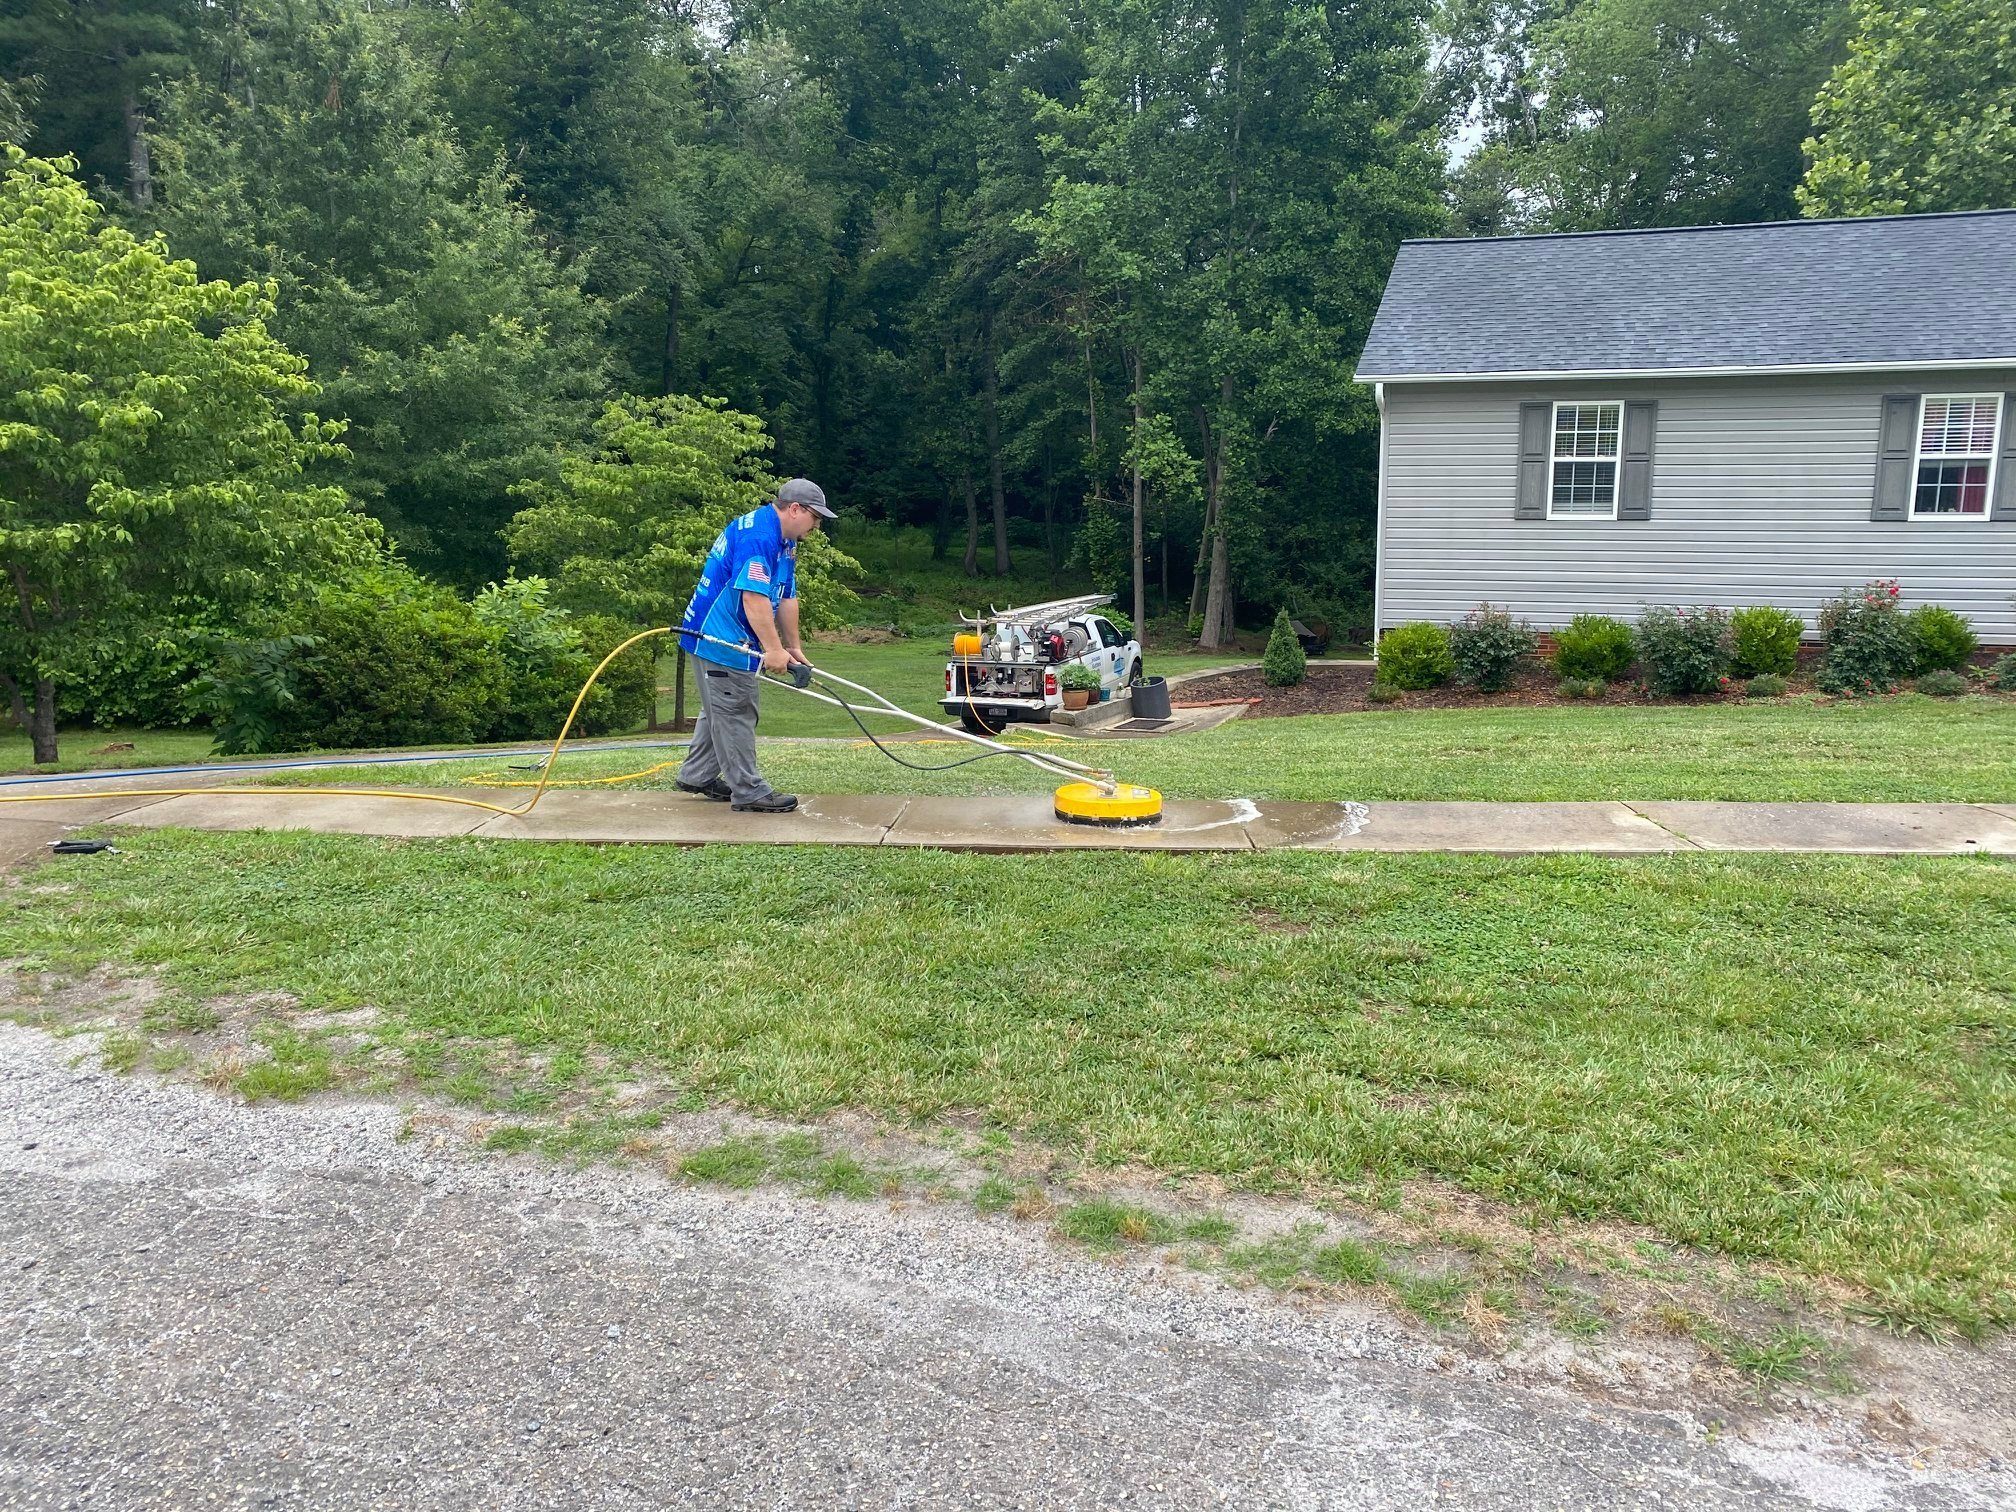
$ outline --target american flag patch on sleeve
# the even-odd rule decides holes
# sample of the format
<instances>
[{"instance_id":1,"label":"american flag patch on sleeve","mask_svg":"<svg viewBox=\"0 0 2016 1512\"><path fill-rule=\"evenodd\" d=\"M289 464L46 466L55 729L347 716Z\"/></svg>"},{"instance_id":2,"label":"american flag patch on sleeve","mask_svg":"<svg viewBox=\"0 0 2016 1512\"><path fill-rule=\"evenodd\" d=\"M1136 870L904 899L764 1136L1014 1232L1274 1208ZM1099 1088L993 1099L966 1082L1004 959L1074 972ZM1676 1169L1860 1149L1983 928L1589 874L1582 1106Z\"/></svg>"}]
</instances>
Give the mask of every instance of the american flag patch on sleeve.
<instances>
[{"instance_id":1,"label":"american flag patch on sleeve","mask_svg":"<svg viewBox=\"0 0 2016 1512\"><path fill-rule=\"evenodd\" d=\"M751 561L746 568L747 575L751 581L768 584L770 580L767 568L759 561Z\"/></svg>"}]
</instances>

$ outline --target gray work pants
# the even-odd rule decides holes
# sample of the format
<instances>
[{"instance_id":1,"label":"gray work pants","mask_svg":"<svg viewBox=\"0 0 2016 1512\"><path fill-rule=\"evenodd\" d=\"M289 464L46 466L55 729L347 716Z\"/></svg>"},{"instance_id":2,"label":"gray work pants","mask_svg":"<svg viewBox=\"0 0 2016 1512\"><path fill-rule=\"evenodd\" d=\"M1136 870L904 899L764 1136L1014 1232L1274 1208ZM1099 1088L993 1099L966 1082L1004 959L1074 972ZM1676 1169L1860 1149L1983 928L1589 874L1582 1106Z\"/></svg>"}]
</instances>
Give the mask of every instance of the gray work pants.
<instances>
[{"instance_id":1,"label":"gray work pants","mask_svg":"<svg viewBox=\"0 0 2016 1512\"><path fill-rule=\"evenodd\" d=\"M771 788L757 771L755 737L759 713L757 673L727 668L694 657L701 705L688 754L678 774L678 781L704 787L718 777L727 781L734 803L751 802L770 795Z\"/></svg>"}]
</instances>

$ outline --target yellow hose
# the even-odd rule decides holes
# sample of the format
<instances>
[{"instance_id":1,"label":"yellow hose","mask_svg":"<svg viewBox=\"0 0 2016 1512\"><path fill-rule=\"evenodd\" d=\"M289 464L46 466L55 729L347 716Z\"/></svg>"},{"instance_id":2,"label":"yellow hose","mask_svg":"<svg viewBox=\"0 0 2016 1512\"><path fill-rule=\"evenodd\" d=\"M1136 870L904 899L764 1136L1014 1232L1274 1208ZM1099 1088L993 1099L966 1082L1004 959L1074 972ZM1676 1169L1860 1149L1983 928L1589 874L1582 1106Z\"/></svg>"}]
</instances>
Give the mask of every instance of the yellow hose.
<instances>
[{"instance_id":1,"label":"yellow hose","mask_svg":"<svg viewBox=\"0 0 2016 1512\"><path fill-rule=\"evenodd\" d=\"M471 807L509 817L522 817L534 809L551 783L550 772L587 696L608 665L624 651L646 639L672 633L672 626L649 629L624 641L605 656L582 685L548 755L532 796L522 806L510 807L471 798L411 791L304 787L213 786L182 788L97 790L92 792L0 797L0 804L94 800L104 798L197 796L207 794L276 796L280 795L372 797L437 802Z\"/></svg>"}]
</instances>

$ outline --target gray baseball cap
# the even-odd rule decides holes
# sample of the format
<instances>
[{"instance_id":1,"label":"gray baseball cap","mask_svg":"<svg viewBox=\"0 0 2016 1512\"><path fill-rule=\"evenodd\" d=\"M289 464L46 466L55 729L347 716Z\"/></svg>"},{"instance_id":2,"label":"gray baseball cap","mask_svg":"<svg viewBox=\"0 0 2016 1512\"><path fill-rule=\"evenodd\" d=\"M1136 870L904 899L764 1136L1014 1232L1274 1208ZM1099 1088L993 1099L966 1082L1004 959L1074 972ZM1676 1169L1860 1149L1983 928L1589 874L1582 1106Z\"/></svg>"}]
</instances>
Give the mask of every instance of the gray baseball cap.
<instances>
[{"instance_id":1,"label":"gray baseball cap","mask_svg":"<svg viewBox=\"0 0 2016 1512\"><path fill-rule=\"evenodd\" d=\"M816 514L827 519L835 518L835 513L827 506L825 492L815 483L808 479L800 477L790 479L781 485L776 496L777 503L799 503L809 508Z\"/></svg>"}]
</instances>

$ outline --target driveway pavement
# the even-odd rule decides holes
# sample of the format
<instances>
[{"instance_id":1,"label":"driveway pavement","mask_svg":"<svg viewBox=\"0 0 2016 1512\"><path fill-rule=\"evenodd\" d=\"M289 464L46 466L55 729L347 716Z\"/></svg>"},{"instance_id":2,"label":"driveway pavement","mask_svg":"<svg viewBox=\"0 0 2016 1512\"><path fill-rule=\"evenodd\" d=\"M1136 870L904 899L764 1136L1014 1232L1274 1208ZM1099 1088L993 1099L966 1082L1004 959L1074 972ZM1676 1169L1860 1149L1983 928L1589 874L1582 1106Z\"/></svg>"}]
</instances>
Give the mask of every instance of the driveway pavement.
<instances>
[{"instance_id":1,"label":"driveway pavement","mask_svg":"<svg viewBox=\"0 0 2016 1512\"><path fill-rule=\"evenodd\" d=\"M71 1066L78 1045L0 1024L0 1502L10 1507L1171 1507L1844 1509L2008 1507L2016 1495L2009 1468L1925 1468L1779 1420L1739 1432L1524 1387L1340 1307L1305 1310L1207 1282L1094 1263L1056 1251L1033 1228L946 1212L693 1190L633 1172L568 1172L526 1157L484 1158L401 1138L401 1115L377 1104L247 1108L203 1092Z\"/></svg>"},{"instance_id":2,"label":"driveway pavement","mask_svg":"<svg viewBox=\"0 0 2016 1512\"><path fill-rule=\"evenodd\" d=\"M189 783L206 790L178 796L156 779L127 784L86 778L6 792L0 806L0 855L37 849L69 828L95 823L216 830L292 829L412 837L471 835L482 838L694 845L721 843L834 844L1013 852L1081 849L1187 851L1305 850L1623 855L1701 851L1829 852L1880 855L2016 854L2016 804L1623 802L1318 802L1171 799L1156 825L1098 829L1059 821L1047 796L814 795L789 815L740 814L696 796L664 791L565 790L546 792L528 815L506 813L530 801L532 794L471 787L409 790L407 796L367 788L324 791L225 784L207 776Z\"/></svg>"}]
</instances>

